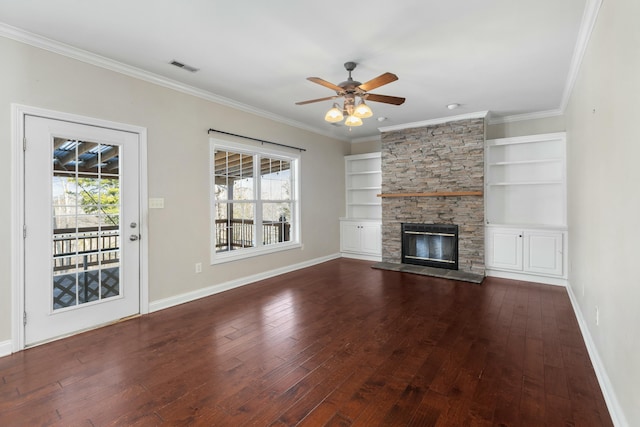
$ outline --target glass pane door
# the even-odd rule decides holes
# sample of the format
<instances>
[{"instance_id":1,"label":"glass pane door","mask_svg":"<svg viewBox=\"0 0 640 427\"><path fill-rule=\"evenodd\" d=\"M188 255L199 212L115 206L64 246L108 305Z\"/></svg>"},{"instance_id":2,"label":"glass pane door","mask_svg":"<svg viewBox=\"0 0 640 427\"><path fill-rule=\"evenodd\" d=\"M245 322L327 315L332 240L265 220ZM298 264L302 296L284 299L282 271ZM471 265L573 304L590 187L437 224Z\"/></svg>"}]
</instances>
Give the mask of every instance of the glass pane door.
<instances>
[{"instance_id":1,"label":"glass pane door","mask_svg":"<svg viewBox=\"0 0 640 427\"><path fill-rule=\"evenodd\" d=\"M119 146L87 141L54 138L52 150L53 172L52 182L53 244L53 277L52 310L67 309L89 303L120 296L120 214L121 210L120 191L120 159Z\"/></svg>"}]
</instances>

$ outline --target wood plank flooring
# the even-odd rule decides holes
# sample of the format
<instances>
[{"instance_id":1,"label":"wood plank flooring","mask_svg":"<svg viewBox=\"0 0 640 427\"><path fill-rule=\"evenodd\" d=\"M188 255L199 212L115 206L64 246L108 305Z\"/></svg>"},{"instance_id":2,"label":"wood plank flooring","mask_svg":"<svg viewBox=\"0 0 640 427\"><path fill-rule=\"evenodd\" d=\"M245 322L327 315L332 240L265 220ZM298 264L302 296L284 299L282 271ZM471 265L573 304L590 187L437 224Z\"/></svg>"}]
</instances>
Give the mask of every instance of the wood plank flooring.
<instances>
[{"instance_id":1,"label":"wood plank flooring","mask_svg":"<svg viewBox=\"0 0 640 427\"><path fill-rule=\"evenodd\" d=\"M612 426L609 416L565 289L557 287L489 278L481 285L373 269L364 261L340 259L37 347L0 359L0 425L7 426L335 426Z\"/></svg>"}]
</instances>

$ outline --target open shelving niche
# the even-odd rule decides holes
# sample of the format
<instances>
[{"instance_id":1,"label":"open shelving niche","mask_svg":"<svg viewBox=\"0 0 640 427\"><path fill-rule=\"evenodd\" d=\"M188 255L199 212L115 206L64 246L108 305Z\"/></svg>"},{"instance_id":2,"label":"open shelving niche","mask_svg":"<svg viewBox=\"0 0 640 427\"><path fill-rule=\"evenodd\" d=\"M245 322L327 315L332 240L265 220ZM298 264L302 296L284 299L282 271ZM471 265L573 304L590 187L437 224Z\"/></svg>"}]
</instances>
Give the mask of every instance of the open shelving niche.
<instances>
[{"instance_id":1,"label":"open shelving niche","mask_svg":"<svg viewBox=\"0 0 640 427\"><path fill-rule=\"evenodd\" d=\"M382 174L381 173L381 157L380 153L370 153L366 154L345 156L346 201L346 218L351 219L371 219L380 220L382 212L381 209L381 200L377 196L381 191Z\"/></svg>"},{"instance_id":2,"label":"open shelving niche","mask_svg":"<svg viewBox=\"0 0 640 427\"><path fill-rule=\"evenodd\" d=\"M556 228L566 227L566 194L565 133L560 133L548 134L490 140L486 140L485 175L485 203L486 221L488 225L511 225L533 227Z\"/></svg>"}]
</instances>

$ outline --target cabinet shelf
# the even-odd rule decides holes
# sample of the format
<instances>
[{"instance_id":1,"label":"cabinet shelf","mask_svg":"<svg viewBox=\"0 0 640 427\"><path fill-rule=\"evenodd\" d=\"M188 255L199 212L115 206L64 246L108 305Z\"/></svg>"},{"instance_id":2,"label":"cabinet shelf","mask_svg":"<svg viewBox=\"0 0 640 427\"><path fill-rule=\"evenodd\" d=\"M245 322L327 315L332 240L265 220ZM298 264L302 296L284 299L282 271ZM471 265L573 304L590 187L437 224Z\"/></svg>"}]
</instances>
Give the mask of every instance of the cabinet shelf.
<instances>
[{"instance_id":1,"label":"cabinet shelf","mask_svg":"<svg viewBox=\"0 0 640 427\"><path fill-rule=\"evenodd\" d=\"M554 180L550 180L548 181L533 181L511 182L503 182L487 183L488 186L502 186L523 185L556 185L563 184L563 182L561 181Z\"/></svg>"},{"instance_id":2,"label":"cabinet shelf","mask_svg":"<svg viewBox=\"0 0 640 427\"><path fill-rule=\"evenodd\" d=\"M547 159L524 160L512 161L505 161L488 163L488 166L501 166L520 165L534 164L555 163L564 161L562 158L549 158Z\"/></svg>"}]
</instances>

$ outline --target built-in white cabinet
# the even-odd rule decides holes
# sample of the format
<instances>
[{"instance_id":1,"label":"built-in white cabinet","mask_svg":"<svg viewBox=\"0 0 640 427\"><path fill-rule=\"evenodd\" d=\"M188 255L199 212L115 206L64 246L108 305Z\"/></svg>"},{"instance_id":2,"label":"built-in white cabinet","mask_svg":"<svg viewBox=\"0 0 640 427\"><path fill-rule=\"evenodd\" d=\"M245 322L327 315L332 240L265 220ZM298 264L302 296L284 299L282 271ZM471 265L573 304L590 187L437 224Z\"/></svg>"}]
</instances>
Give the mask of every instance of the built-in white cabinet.
<instances>
[{"instance_id":1,"label":"built-in white cabinet","mask_svg":"<svg viewBox=\"0 0 640 427\"><path fill-rule=\"evenodd\" d=\"M381 198L377 196L381 191L381 153L369 153L356 155L345 156L345 173L346 217L341 218L341 251L343 256L373 260L381 260Z\"/></svg>"},{"instance_id":2,"label":"built-in white cabinet","mask_svg":"<svg viewBox=\"0 0 640 427\"><path fill-rule=\"evenodd\" d=\"M374 220L353 220L341 219L341 251L344 255L359 258L377 260L381 255L381 225L380 221Z\"/></svg>"},{"instance_id":3,"label":"built-in white cabinet","mask_svg":"<svg viewBox=\"0 0 640 427\"><path fill-rule=\"evenodd\" d=\"M487 227L487 251L486 268L509 271L540 276L546 276L558 278L565 278L565 253L566 231L556 230L528 229L491 227Z\"/></svg>"},{"instance_id":4,"label":"built-in white cabinet","mask_svg":"<svg viewBox=\"0 0 640 427\"><path fill-rule=\"evenodd\" d=\"M567 264L566 195L566 142L564 133L556 133L487 140L485 147L485 170L486 266L488 275L565 285Z\"/></svg>"}]
</instances>

